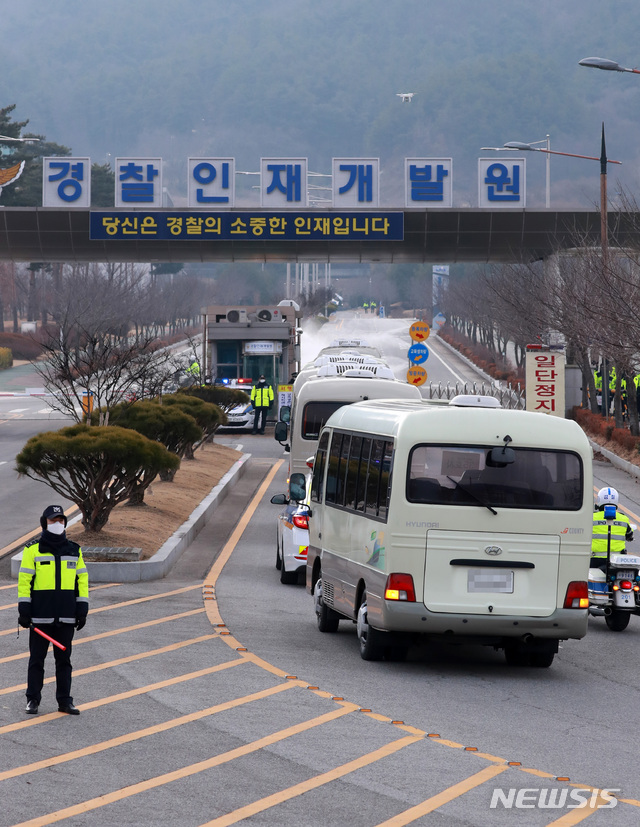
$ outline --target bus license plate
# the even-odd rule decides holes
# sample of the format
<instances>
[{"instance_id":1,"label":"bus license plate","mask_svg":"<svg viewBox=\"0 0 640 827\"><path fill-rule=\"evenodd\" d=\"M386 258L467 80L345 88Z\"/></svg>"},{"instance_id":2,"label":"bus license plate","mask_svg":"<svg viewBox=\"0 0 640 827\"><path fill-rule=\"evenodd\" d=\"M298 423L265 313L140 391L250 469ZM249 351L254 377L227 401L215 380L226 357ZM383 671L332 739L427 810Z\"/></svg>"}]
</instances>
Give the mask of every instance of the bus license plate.
<instances>
[{"instance_id":1,"label":"bus license plate","mask_svg":"<svg viewBox=\"0 0 640 827\"><path fill-rule=\"evenodd\" d=\"M468 576L467 589L468 593L513 593L514 589L514 575L513 571L503 570L469 569Z\"/></svg>"}]
</instances>

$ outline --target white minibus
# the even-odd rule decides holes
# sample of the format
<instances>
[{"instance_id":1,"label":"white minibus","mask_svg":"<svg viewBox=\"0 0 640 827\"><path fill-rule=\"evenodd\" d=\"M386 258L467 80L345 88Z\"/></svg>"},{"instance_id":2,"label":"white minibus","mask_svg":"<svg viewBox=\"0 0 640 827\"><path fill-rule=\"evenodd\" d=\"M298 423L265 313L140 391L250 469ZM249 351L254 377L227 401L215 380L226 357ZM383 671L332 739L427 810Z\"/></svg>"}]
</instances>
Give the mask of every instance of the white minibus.
<instances>
[{"instance_id":1,"label":"white minibus","mask_svg":"<svg viewBox=\"0 0 640 827\"><path fill-rule=\"evenodd\" d=\"M289 426L290 448L289 473L306 473L309 469L306 461L315 454L321 429L330 416L337 410L352 403L370 399L407 399L418 401L422 399L419 389L395 378L390 368L380 365L353 366L333 375L325 375L332 366L318 368L320 375L308 379L294 395ZM287 422L277 422L274 438L283 443L287 438Z\"/></svg>"},{"instance_id":2,"label":"white minibus","mask_svg":"<svg viewBox=\"0 0 640 827\"><path fill-rule=\"evenodd\" d=\"M458 642L476 642L503 649L510 665L550 666L561 640L584 637L587 629L588 594L587 577L592 528L592 450L577 423L543 414L491 408L394 401L369 401L342 407L330 417L321 433L313 469L309 547L306 578L307 589L313 595L319 630L337 632L339 620L347 618L356 623L361 656L367 660L404 657L413 636L422 635Z\"/></svg>"}]
</instances>

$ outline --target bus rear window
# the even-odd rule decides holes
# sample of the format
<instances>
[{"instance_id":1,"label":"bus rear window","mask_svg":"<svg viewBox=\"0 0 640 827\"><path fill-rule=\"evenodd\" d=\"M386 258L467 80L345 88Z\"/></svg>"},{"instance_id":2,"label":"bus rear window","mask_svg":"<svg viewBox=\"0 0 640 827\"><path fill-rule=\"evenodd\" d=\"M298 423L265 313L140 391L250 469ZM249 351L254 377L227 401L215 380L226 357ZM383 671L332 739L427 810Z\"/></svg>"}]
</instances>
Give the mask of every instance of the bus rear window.
<instances>
[{"instance_id":1,"label":"bus rear window","mask_svg":"<svg viewBox=\"0 0 640 827\"><path fill-rule=\"evenodd\" d=\"M584 490L582 462L577 454L570 452L517 448L510 446L515 451L515 462L507 464L491 463L491 447L450 445L420 445L413 448L410 455L406 488L407 500L411 502L438 505L490 506L497 508L519 508L570 511L576 511L582 507Z\"/></svg>"},{"instance_id":2,"label":"bus rear window","mask_svg":"<svg viewBox=\"0 0 640 827\"><path fill-rule=\"evenodd\" d=\"M301 425L301 435L303 439L314 440L318 439L321 429L329 418L334 412L348 403L344 402L322 402L314 401L306 404L303 409Z\"/></svg>"}]
</instances>

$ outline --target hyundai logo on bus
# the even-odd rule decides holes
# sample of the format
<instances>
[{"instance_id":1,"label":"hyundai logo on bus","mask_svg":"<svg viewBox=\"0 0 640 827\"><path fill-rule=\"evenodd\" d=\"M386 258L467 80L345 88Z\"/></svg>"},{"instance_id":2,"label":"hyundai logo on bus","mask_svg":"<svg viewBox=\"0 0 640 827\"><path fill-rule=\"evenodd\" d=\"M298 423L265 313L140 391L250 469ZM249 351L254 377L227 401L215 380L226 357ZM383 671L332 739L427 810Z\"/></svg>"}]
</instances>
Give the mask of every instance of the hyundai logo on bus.
<instances>
[{"instance_id":1,"label":"hyundai logo on bus","mask_svg":"<svg viewBox=\"0 0 640 827\"><path fill-rule=\"evenodd\" d=\"M500 547L496 546L489 546L484 549L484 550L487 555L496 556L501 554L502 553L502 549Z\"/></svg>"}]
</instances>

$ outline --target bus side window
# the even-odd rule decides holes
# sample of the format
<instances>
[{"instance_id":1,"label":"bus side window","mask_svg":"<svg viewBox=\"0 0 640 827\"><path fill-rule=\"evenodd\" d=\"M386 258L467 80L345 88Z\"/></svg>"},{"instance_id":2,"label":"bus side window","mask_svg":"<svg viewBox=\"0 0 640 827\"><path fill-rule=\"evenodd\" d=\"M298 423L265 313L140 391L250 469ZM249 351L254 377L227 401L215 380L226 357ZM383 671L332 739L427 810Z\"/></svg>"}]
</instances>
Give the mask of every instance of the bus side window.
<instances>
[{"instance_id":1,"label":"bus side window","mask_svg":"<svg viewBox=\"0 0 640 827\"><path fill-rule=\"evenodd\" d=\"M380 440L373 440L372 445L368 470L365 503L365 512L370 515L377 516L378 504L378 493L380 478L380 470L382 461L384 441Z\"/></svg>"},{"instance_id":2,"label":"bus side window","mask_svg":"<svg viewBox=\"0 0 640 827\"><path fill-rule=\"evenodd\" d=\"M384 446L380 480L380 487L378 505L378 516L385 520L387 519L389 498L390 492L393 443L385 441Z\"/></svg>"},{"instance_id":3,"label":"bus side window","mask_svg":"<svg viewBox=\"0 0 640 827\"><path fill-rule=\"evenodd\" d=\"M341 452L342 434L333 432L329 454L327 477L325 499L326 503L336 503L336 498L340 452Z\"/></svg>"},{"instance_id":4,"label":"bus side window","mask_svg":"<svg viewBox=\"0 0 640 827\"><path fill-rule=\"evenodd\" d=\"M328 445L329 433L326 432L322 434L318 447L315 460L314 465L311 489L311 499L316 502L322 502L322 485Z\"/></svg>"},{"instance_id":5,"label":"bus side window","mask_svg":"<svg viewBox=\"0 0 640 827\"><path fill-rule=\"evenodd\" d=\"M370 458L372 440L369 438L362 438L362 445L361 458L358 470L356 501L355 507L357 511L364 512L365 508L365 504L367 480L367 476Z\"/></svg>"},{"instance_id":6,"label":"bus side window","mask_svg":"<svg viewBox=\"0 0 640 827\"><path fill-rule=\"evenodd\" d=\"M343 434L342 445L339 462L337 478L336 499L335 501L336 505L345 506L346 481L349 464L350 445L352 437L348 434Z\"/></svg>"},{"instance_id":7,"label":"bus side window","mask_svg":"<svg viewBox=\"0 0 640 827\"><path fill-rule=\"evenodd\" d=\"M352 436L347 471L345 490L345 507L352 510L356 510L357 496L357 486L361 452L363 439L359 436Z\"/></svg>"}]
</instances>

